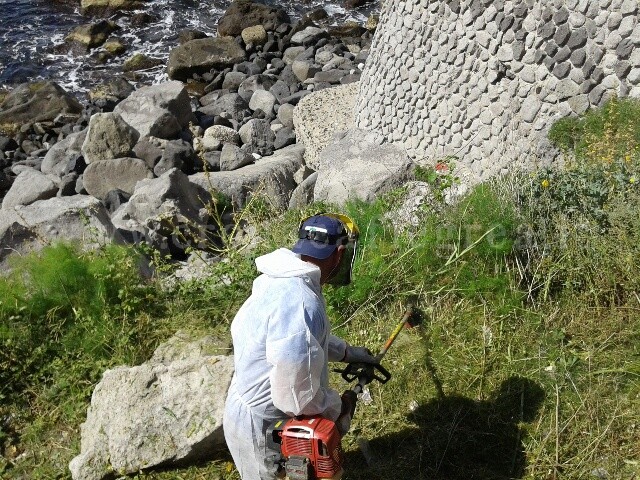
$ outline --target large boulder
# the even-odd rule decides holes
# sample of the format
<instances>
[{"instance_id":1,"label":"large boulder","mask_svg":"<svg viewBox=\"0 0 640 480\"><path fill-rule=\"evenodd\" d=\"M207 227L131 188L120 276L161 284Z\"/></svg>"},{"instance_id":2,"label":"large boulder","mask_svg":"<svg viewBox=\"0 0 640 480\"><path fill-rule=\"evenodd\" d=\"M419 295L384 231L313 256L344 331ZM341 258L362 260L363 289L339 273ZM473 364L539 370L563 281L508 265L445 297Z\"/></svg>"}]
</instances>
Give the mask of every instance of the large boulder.
<instances>
[{"instance_id":1,"label":"large boulder","mask_svg":"<svg viewBox=\"0 0 640 480\"><path fill-rule=\"evenodd\" d=\"M195 342L179 335L171 339L168 346L161 345L149 362L133 367L118 367L106 371L93 393L86 420L81 427L81 452L69 465L73 480L100 480L116 472L120 475L136 473L146 468L213 459L224 446L222 423L226 395L233 373L233 357L213 354L219 350L217 342L208 337Z\"/></svg>"},{"instance_id":2,"label":"large boulder","mask_svg":"<svg viewBox=\"0 0 640 480\"><path fill-rule=\"evenodd\" d=\"M152 136L167 139L177 138L180 132L189 125L189 122L195 122L188 93L183 84L177 80L156 85L141 88L122 101L114 108L114 112L118 114L139 133L139 137Z\"/></svg>"},{"instance_id":3,"label":"large boulder","mask_svg":"<svg viewBox=\"0 0 640 480\"><path fill-rule=\"evenodd\" d=\"M283 149L268 157L262 158L259 162L233 171L222 172L207 172L194 174L189 177L192 182L206 189L213 189L224 194L230 198L236 206L243 207L252 195L264 195L276 208L287 209L291 193L297 186L294 175L304 163L303 159L304 149L301 145L294 145Z\"/></svg>"},{"instance_id":4,"label":"large boulder","mask_svg":"<svg viewBox=\"0 0 640 480\"><path fill-rule=\"evenodd\" d=\"M7 257L10 253L23 254L33 250L39 250L50 242L59 241L78 241L88 248L112 241L120 242L122 239L113 226L105 208L98 199L83 195L76 195L68 197L56 197L45 200L41 200L29 205L10 210L0 210L0 267L4 264Z\"/></svg>"},{"instance_id":5,"label":"large boulder","mask_svg":"<svg viewBox=\"0 0 640 480\"><path fill-rule=\"evenodd\" d=\"M290 19L285 10L281 8L268 6L263 4L255 3L249 0L235 0L229 7L220 19L218 26L218 34L222 36L229 36L233 37L241 34L245 28L260 25L267 31L273 31L280 25L284 23L290 23Z\"/></svg>"},{"instance_id":6,"label":"large boulder","mask_svg":"<svg viewBox=\"0 0 640 480\"><path fill-rule=\"evenodd\" d=\"M323 201L342 205L349 199L356 198L369 202L373 201L377 196L399 186L412 176L413 163L403 147L395 144L385 143L383 136L364 130L352 129L341 138L331 144L322 151L319 158L319 170L314 192L314 201Z\"/></svg>"},{"instance_id":7,"label":"large boulder","mask_svg":"<svg viewBox=\"0 0 640 480\"><path fill-rule=\"evenodd\" d=\"M245 60L247 53L230 37L211 37L207 38L191 40L171 50L167 65L167 72L170 79L185 81L192 78L193 74L201 74L206 73L213 69L221 70L228 66L232 66Z\"/></svg>"},{"instance_id":8,"label":"large boulder","mask_svg":"<svg viewBox=\"0 0 640 480\"><path fill-rule=\"evenodd\" d=\"M78 164L83 157L82 150L82 146L87 135L87 128L83 131L71 134L62 140L53 145L46 153L41 166L42 173L56 175L60 177L77 169Z\"/></svg>"},{"instance_id":9,"label":"large boulder","mask_svg":"<svg viewBox=\"0 0 640 480\"><path fill-rule=\"evenodd\" d=\"M6 194L2 202L2 209L12 209L16 206L21 205L28 205L40 200L44 200L56 196L59 187L46 175L32 168L27 168L19 174Z\"/></svg>"},{"instance_id":10,"label":"large boulder","mask_svg":"<svg viewBox=\"0 0 640 480\"><path fill-rule=\"evenodd\" d=\"M105 43L110 34L121 28L113 21L102 20L95 23L79 26L73 29L65 38L65 42L70 43L76 51L85 53L91 49L101 46Z\"/></svg>"},{"instance_id":11,"label":"large boulder","mask_svg":"<svg viewBox=\"0 0 640 480\"><path fill-rule=\"evenodd\" d=\"M293 122L295 126L297 141L305 146L305 161L313 170L318 168L318 157L321 150L331 143L334 137L338 133L352 128L354 124L354 107L359 89L359 81L350 84L324 89L310 94L303 98L296 106L293 113Z\"/></svg>"},{"instance_id":12,"label":"large boulder","mask_svg":"<svg viewBox=\"0 0 640 480\"><path fill-rule=\"evenodd\" d=\"M153 173L144 160L133 158L125 157L115 159L92 162L87 167L83 175L83 184L86 191L91 195L100 199L104 199L109 191L117 189L121 190L127 193L133 193L136 183L141 180L148 178L153 178Z\"/></svg>"},{"instance_id":13,"label":"large boulder","mask_svg":"<svg viewBox=\"0 0 640 480\"><path fill-rule=\"evenodd\" d=\"M97 15L102 16L108 16L119 11L129 11L142 8L145 4L145 0L81 0L81 14L93 16Z\"/></svg>"},{"instance_id":14,"label":"large boulder","mask_svg":"<svg viewBox=\"0 0 640 480\"><path fill-rule=\"evenodd\" d=\"M0 104L0 131L11 133L18 131L24 125L39 122L52 121L62 113L77 114L81 113L83 108L79 101L54 82L47 81L21 84L9 93Z\"/></svg>"},{"instance_id":15,"label":"large boulder","mask_svg":"<svg viewBox=\"0 0 640 480\"><path fill-rule=\"evenodd\" d=\"M114 213L112 220L115 226L128 237L142 238L162 251L169 252L184 249L184 242L187 236L191 239L198 237L198 241L205 241L207 233L210 229L207 226L209 222L207 208L211 196L208 189L191 182L185 174L177 169L172 169L158 178L142 181L137 184L134 192L129 201ZM175 233L179 230L185 238L177 238Z\"/></svg>"},{"instance_id":16,"label":"large boulder","mask_svg":"<svg viewBox=\"0 0 640 480\"><path fill-rule=\"evenodd\" d=\"M82 146L82 151L86 163L89 164L93 162L125 157L131 156L132 149L138 141L139 135L138 131L128 124L124 120L118 113L110 112L112 113L98 113L93 115L90 120L87 133Z\"/></svg>"}]
</instances>

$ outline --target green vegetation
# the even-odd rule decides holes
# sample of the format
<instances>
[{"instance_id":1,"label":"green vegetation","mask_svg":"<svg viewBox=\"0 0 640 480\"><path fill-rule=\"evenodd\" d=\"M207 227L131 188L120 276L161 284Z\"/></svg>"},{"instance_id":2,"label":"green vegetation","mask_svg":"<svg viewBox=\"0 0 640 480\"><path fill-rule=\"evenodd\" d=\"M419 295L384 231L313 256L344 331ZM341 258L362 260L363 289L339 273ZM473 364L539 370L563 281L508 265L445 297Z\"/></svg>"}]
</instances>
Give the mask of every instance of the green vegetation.
<instances>
[{"instance_id":1,"label":"green vegetation","mask_svg":"<svg viewBox=\"0 0 640 480\"><path fill-rule=\"evenodd\" d=\"M370 401L360 403L350 432L345 439L347 480L384 479L531 479L636 478L640 477L640 225L640 163L635 142L602 161L585 155L602 136L573 129L572 143L567 143L568 168L503 177L477 186L457 205L446 205L437 194L438 208L423 207L420 225L400 229L393 212L406 193L401 189L369 205L355 202L345 208L362 229L354 283L347 288L326 288L327 306L336 334L377 351L403 313L405 302L412 302L422 311L422 326L402 332L384 362L394 376L387 385L370 385ZM70 246L56 246L19 261L10 276L0 281L0 347L2 408L0 474L5 478L69 478L64 466L79 450L79 429L91 391L105 367L144 361L158 344L186 326L197 334L210 333L228 341L228 328L236 310L250 292L255 256L294 242L299 219L332 206L314 204L303 211L274 212L268 203L256 200L242 218L256 227L255 238L230 239L214 248L225 253L226 260L211 265L211 279L181 283L172 289L160 288L156 280L141 281L137 273L139 258L132 252L116 246L84 254ZM136 479L238 479L228 458L184 469L139 473ZM571 123L590 126L598 114L602 125L618 125L638 111L620 102ZM433 187L454 180L455 166L450 161L445 179L422 172ZM337 375L332 380L340 391L347 387ZM620 136L608 137L618 145ZM158 264L160 272L171 267Z\"/></svg>"}]
</instances>

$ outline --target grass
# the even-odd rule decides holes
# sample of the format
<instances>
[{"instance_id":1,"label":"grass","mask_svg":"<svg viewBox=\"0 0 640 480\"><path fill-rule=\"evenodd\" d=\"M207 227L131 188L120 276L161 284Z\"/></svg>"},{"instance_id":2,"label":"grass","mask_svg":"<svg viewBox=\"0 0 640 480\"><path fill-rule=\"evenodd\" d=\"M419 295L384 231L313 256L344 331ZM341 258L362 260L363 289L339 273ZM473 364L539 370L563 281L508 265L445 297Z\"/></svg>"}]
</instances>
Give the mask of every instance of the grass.
<instances>
[{"instance_id":1,"label":"grass","mask_svg":"<svg viewBox=\"0 0 640 480\"><path fill-rule=\"evenodd\" d=\"M529 479L640 478L640 249L640 191L633 179L640 171L634 144L611 160L582 157L578 137L566 150L576 161L565 170L512 175L477 186L459 204L422 212L420 226L403 229L394 224L393 212L405 193L401 189L371 204L351 203L345 209L357 222L362 232L353 285L343 288L326 287L327 309L335 331L354 344L378 350L402 315L405 303L411 301L422 311L422 325L403 331L383 362L394 377L387 385L370 384L371 402L360 402L350 432L345 438L346 480L405 479ZM299 219L332 206L315 204L301 211L275 212L267 204L256 201L244 218L256 226L256 236L235 247L223 246L227 260L213 264L209 280L183 283L168 291L137 277L135 252L113 247L86 254L68 246L57 246L24 260L12 276L0 281L0 357L3 361L0 416L1 478L70 478L66 463L79 452L79 429L91 391L105 368L145 361L156 346L185 326L195 335L214 334L225 345L232 316L250 292L256 256L294 241ZM207 464L137 473L136 479L239 479L229 457L223 455ZM605 112L604 126L631 115ZM336 374L331 380L338 391L348 387Z\"/></svg>"}]
</instances>

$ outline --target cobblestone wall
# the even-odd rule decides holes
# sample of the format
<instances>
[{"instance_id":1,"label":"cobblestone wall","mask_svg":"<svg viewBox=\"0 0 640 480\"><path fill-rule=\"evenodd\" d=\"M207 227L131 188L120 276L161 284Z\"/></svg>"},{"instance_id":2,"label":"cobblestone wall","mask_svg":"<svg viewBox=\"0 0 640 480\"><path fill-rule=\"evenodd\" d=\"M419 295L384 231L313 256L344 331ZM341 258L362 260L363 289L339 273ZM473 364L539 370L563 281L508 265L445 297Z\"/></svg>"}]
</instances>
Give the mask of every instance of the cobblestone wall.
<instances>
[{"instance_id":1,"label":"cobblestone wall","mask_svg":"<svg viewBox=\"0 0 640 480\"><path fill-rule=\"evenodd\" d=\"M356 126L381 132L390 141L403 143L413 158L432 160L454 154L470 168L474 179L480 180L502 172L515 163L550 162L557 154L545 138L553 121L568 115L582 113L589 107L602 105L611 95L640 97L640 49L639 0L386 0L368 61L363 73L359 98L356 104Z\"/></svg>"}]
</instances>

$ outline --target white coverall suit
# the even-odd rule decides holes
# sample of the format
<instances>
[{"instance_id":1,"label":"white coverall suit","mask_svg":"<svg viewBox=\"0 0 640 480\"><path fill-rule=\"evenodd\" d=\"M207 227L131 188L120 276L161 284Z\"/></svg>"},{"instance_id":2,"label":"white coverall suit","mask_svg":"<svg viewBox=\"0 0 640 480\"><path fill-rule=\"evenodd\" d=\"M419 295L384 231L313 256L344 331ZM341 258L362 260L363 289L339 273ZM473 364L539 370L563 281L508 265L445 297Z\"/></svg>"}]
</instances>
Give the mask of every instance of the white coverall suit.
<instances>
[{"instance_id":1,"label":"white coverall suit","mask_svg":"<svg viewBox=\"0 0 640 480\"><path fill-rule=\"evenodd\" d=\"M339 361L345 357L346 342L330 334L330 324L327 318L320 283L320 269L312 264L301 260L298 255L287 249L282 248L256 259L256 266L262 274L254 281L251 295L238 312L231 325L234 350L235 371L228 393L223 422L226 442L243 480L273 480L274 465L266 458L265 439L266 430L273 421L297 415L320 415L335 421L340 414L342 403L339 393L329 388L328 361Z\"/></svg>"}]
</instances>

